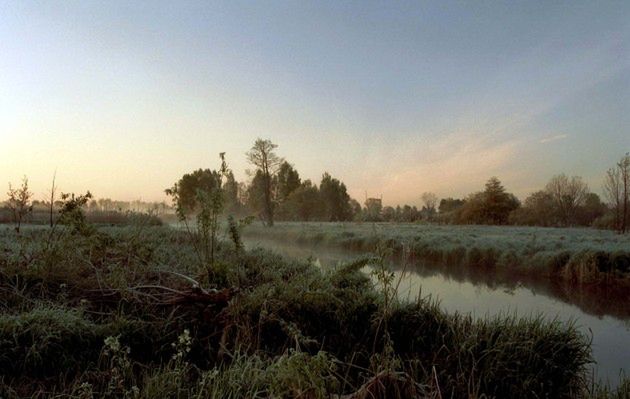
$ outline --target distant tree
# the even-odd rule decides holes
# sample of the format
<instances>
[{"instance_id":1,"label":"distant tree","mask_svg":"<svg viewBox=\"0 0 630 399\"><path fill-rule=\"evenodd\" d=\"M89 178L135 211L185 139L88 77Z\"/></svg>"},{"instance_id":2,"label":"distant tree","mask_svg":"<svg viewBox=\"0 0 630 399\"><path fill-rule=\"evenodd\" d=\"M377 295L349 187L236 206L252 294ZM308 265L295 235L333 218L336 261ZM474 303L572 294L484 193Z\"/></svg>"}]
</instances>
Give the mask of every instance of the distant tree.
<instances>
[{"instance_id":1,"label":"distant tree","mask_svg":"<svg viewBox=\"0 0 630 399\"><path fill-rule=\"evenodd\" d=\"M589 190L587 185L583 182L581 177L575 176L569 178L564 173L553 177L546 185L545 190L553 199L561 223L566 226L576 223L577 209L583 205Z\"/></svg>"},{"instance_id":2,"label":"distant tree","mask_svg":"<svg viewBox=\"0 0 630 399\"><path fill-rule=\"evenodd\" d=\"M283 163L283 159L277 156L274 151L278 147L269 140L263 140L259 138L255 142L252 148L246 154L249 163L256 167L260 174L262 181L263 194L264 212L265 219L268 226L273 226L273 217L274 211L272 179L277 173L281 164Z\"/></svg>"},{"instance_id":3,"label":"distant tree","mask_svg":"<svg viewBox=\"0 0 630 399\"><path fill-rule=\"evenodd\" d=\"M364 215L363 219L366 221L377 222L382 220L382 200L379 198L367 198L365 202L365 208Z\"/></svg>"},{"instance_id":4,"label":"distant tree","mask_svg":"<svg viewBox=\"0 0 630 399\"><path fill-rule=\"evenodd\" d=\"M484 191L471 194L466 199L464 205L457 209L452 220L456 223L473 224L507 224L510 214L521 205L518 200L512 193L507 193L498 178L492 177L487 181Z\"/></svg>"},{"instance_id":5,"label":"distant tree","mask_svg":"<svg viewBox=\"0 0 630 399\"><path fill-rule=\"evenodd\" d=\"M233 172L230 169L225 176L225 181L222 187L224 196L225 208L225 212L233 215L242 213L242 204L239 198L239 183L235 179Z\"/></svg>"},{"instance_id":6,"label":"distant tree","mask_svg":"<svg viewBox=\"0 0 630 399\"><path fill-rule=\"evenodd\" d=\"M210 193L220 188L220 181L221 177L219 172L208 169L199 169L191 173L185 174L170 188L165 190L166 194L172 196L177 193L176 205L184 215L188 215L198 211L201 205L199 201L199 197L198 192ZM111 200L104 200L103 205L107 211L111 206Z\"/></svg>"},{"instance_id":7,"label":"distant tree","mask_svg":"<svg viewBox=\"0 0 630 399\"><path fill-rule=\"evenodd\" d=\"M614 167L609 169L607 172L604 184L604 192L610 206L614 215L614 224L617 231L622 234L628 230L628 223L630 208L630 154L626 153Z\"/></svg>"},{"instance_id":8,"label":"distant tree","mask_svg":"<svg viewBox=\"0 0 630 399\"><path fill-rule=\"evenodd\" d=\"M438 209L440 214L444 214L452 212L459 208L463 205L465 201L461 199L454 199L449 197L449 198L444 199L440 200L439 207Z\"/></svg>"},{"instance_id":9,"label":"distant tree","mask_svg":"<svg viewBox=\"0 0 630 399\"><path fill-rule=\"evenodd\" d=\"M388 222L390 222L395 221L396 215L396 211L393 207L389 206L385 206L382 210L381 214L382 216L382 220Z\"/></svg>"},{"instance_id":10,"label":"distant tree","mask_svg":"<svg viewBox=\"0 0 630 399\"><path fill-rule=\"evenodd\" d=\"M507 193L497 177L492 177L487 181L483 195L482 212L486 223L494 224L498 225L506 223L511 212L519 207L519 202L514 195Z\"/></svg>"},{"instance_id":11,"label":"distant tree","mask_svg":"<svg viewBox=\"0 0 630 399\"><path fill-rule=\"evenodd\" d=\"M618 167L620 171L622 185L623 189L622 193L623 204L622 208L621 229L621 233L624 234L628 231L628 224L630 217L630 154L626 152L626 155L622 158L618 164Z\"/></svg>"},{"instance_id":12,"label":"distant tree","mask_svg":"<svg viewBox=\"0 0 630 399\"><path fill-rule=\"evenodd\" d=\"M351 198L349 202L350 207L352 216L351 215L351 220L360 220L361 216L362 210L360 203L356 200L352 198Z\"/></svg>"},{"instance_id":13,"label":"distant tree","mask_svg":"<svg viewBox=\"0 0 630 399\"><path fill-rule=\"evenodd\" d=\"M277 198L278 202L282 202L295 190L300 186L301 180L298 172L294 169L292 165L285 161L280 166L277 176Z\"/></svg>"},{"instance_id":14,"label":"distant tree","mask_svg":"<svg viewBox=\"0 0 630 399\"><path fill-rule=\"evenodd\" d=\"M400 220L402 222L414 222L418 220L419 216L417 208L414 205L413 207L409 205L405 204L401 209Z\"/></svg>"},{"instance_id":15,"label":"distant tree","mask_svg":"<svg viewBox=\"0 0 630 399\"><path fill-rule=\"evenodd\" d=\"M321 217L322 211L320 194L317 186L313 185L310 180L306 180L290 193L286 200L282 205L283 213L287 219L291 220L310 221Z\"/></svg>"},{"instance_id":16,"label":"distant tree","mask_svg":"<svg viewBox=\"0 0 630 399\"><path fill-rule=\"evenodd\" d=\"M436 209L437 202L438 200L437 196L433 193L429 192L424 192L421 197L424 204L424 205L427 209L434 210Z\"/></svg>"},{"instance_id":17,"label":"distant tree","mask_svg":"<svg viewBox=\"0 0 630 399\"><path fill-rule=\"evenodd\" d=\"M350 204L350 199L345 184L336 179L331 177L328 173L324 173L319 188L320 194L324 209L324 216L327 221L344 221L351 220L352 216L352 210Z\"/></svg>"},{"instance_id":18,"label":"distant tree","mask_svg":"<svg viewBox=\"0 0 630 399\"><path fill-rule=\"evenodd\" d=\"M533 193L525 199L523 206L513 211L510 215L510 222L514 224L523 225L552 226L557 224L558 220L553 199L551 195L545 191L541 190Z\"/></svg>"},{"instance_id":19,"label":"distant tree","mask_svg":"<svg viewBox=\"0 0 630 399\"><path fill-rule=\"evenodd\" d=\"M267 222L267 208L265 200L266 187L265 178L262 171L257 170L254 175L250 183L247 187L246 204L248 209L257 214L263 222ZM272 179L271 185L273 190L275 179Z\"/></svg>"},{"instance_id":20,"label":"distant tree","mask_svg":"<svg viewBox=\"0 0 630 399\"><path fill-rule=\"evenodd\" d=\"M463 205L455 210L451 220L452 223L463 224L488 224L484 210L484 192L477 192L468 195L465 200Z\"/></svg>"},{"instance_id":21,"label":"distant tree","mask_svg":"<svg viewBox=\"0 0 630 399\"><path fill-rule=\"evenodd\" d=\"M13 188L10 182L9 185L9 189L7 193L8 198L6 205L10 210L15 227L16 232L19 233L22 222L26 216L32 212L33 207L31 201L33 194L29 190L27 177L25 175L22 180L22 185L18 188Z\"/></svg>"},{"instance_id":22,"label":"distant tree","mask_svg":"<svg viewBox=\"0 0 630 399\"><path fill-rule=\"evenodd\" d=\"M421 197L424 204L424 212L428 220L434 219L433 218L436 213L436 207L438 200L437 196L433 193L429 192L424 192Z\"/></svg>"},{"instance_id":23,"label":"distant tree","mask_svg":"<svg viewBox=\"0 0 630 399\"><path fill-rule=\"evenodd\" d=\"M595 193L590 193L586 194L585 199L582 205L577 209L576 216L576 220L579 225L586 226L591 226L595 220L603 216L607 209L606 205L602 203L599 196Z\"/></svg>"}]
</instances>

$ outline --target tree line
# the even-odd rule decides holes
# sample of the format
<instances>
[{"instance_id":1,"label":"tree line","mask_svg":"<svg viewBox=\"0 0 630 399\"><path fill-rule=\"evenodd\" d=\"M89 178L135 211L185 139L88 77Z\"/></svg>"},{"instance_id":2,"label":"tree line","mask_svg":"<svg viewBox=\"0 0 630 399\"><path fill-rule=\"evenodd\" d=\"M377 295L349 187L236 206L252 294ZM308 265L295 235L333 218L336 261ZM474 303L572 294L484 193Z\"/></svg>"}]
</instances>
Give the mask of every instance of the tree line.
<instances>
[{"instance_id":1,"label":"tree line","mask_svg":"<svg viewBox=\"0 0 630 399\"><path fill-rule=\"evenodd\" d=\"M531 194L522 202L513 194L508 192L497 177L490 177L482 191L472 193L464 198L438 198L434 193L426 192L420 196L423 204L420 208L411 205L383 206L381 198L366 198L363 206L349 195L345 183L325 172L318 183L301 177L292 164L276 154L277 145L268 140L257 139L245 156L252 167L249 183L238 182L226 162L225 153L220 154L221 166L218 170L200 169L185 174L165 192L172 197L174 208L180 218L206 211L215 217L218 213L240 217L253 215L271 227L275 221L306 221L425 222L448 224L524 225L535 226L589 226L615 230L621 233L628 233L630 214L630 155L626 154L606 172L603 187L604 201L588 187L581 177L562 174L552 177L545 186ZM33 210L48 214L52 226L54 209L61 207L62 201L55 201L55 183L53 178L50 201L33 201L28 186L28 181L25 177L21 186L16 188L9 184L8 199L0 210L0 219L11 219L17 228L32 215ZM149 211L155 215L166 216L174 210L163 203L124 202L107 199L94 200L84 203L85 210L92 213L108 213L133 209Z\"/></svg>"},{"instance_id":2,"label":"tree line","mask_svg":"<svg viewBox=\"0 0 630 399\"><path fill-rule=\"evenodd\" d=\"M530 195L522 202L513 194L508 192L497 177L491 177L481 191L470 194L463 199L447 198L439 200L435 194L426 192L421 195L423 205L419 208L411 205L383 206L381 198L366 198L363 205L348 195L346 184L325 172L318 184L308 179L303 179L291 163L276 154L277 145L268 140L257 139L246 155L248 161L253 167L249 184L237 182L230 170L221 188L224 193L226 212L237 215L254 215L271 227L275 221L343 221L392 222L429 222L449 224L524 225L541 226L589 226L614 229L622 233L628 231L630 174L630 157L628 153L607 172L604 187L605 201L592 191L581 177L562 174L552 177L544 187ZM200 169L182 177L176 184L179 189L179 197L190 212L196 208L196 191L218 189L218 172L207 169Z\"/></svg>"}]
</instances>

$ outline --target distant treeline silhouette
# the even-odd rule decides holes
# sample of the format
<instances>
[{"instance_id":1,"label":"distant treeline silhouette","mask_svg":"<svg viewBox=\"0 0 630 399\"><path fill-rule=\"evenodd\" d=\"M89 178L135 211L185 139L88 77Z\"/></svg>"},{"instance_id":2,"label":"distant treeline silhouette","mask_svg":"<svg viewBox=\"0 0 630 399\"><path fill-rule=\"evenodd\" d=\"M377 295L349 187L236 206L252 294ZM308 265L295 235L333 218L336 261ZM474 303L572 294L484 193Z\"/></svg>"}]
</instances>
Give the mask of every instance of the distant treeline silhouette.
<instances>
[{"instance_id":1,"label":"distant treeline silhouette","mask_svg":"<svg viewBox=\"0 0 630 399\"><path fill-rule=\"evenodd\" d=\"M174 200L173 208L164 202L114 201L107 199L92 200L84 206L88 217L104 223L121 221L128 212L150 213L157 217L174 220L175 208L192 215L202 209L199 194L221 192L223 214L243 217L253 215L271 227L274 221L326 221L390 222L459 224L553 226L589 226L627 233L630 216L630 155L626 154L606 173L603 187L604 201L578 176L556 175L541 189L531 194L522 202L513 194L508 192L497 177L490 177L482 191L472 193L464 198L444 198L439 201L435 194L426 192L421 195L423 204L420 208L411 205L383 206L381 198L366 198L363 206L348 194L346 184L325 172L318 184L308 179L302 179L293 165L275 153L277 145L268 140L258 139L246 155L254 170L249 172L249 182L238 182L227 167L223 172L209 169L199 169L183 175L167 192ZM15 189L9 184L8 198L0 209L0 222L14 222L18 229L21 222L46 223L46 214L52 224L54 210L59 207L59 201L54 202L54 179L51 200L33 200L25 177L21 188ZM223 160L226 153L220 153Z\"/></svg>"}]
</instances>

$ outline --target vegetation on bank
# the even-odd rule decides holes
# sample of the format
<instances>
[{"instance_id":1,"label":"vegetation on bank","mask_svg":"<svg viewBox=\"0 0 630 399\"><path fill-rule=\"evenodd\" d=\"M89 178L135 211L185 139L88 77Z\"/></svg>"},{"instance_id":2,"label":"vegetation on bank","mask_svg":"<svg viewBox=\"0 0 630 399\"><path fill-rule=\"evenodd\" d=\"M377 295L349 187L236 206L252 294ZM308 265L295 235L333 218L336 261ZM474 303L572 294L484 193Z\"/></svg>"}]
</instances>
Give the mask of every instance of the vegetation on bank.
<instances>
[{"instance_id":1,"label":"vegetation on bank","mask_svg":"<svg viewBox=\"0 0 630 399\"><path fill-rule=\"evenodd\" d=\"M397 255L404 254L415 259L442 265L481 268L491 273L524 274L536 277L560 279L576 283L630 283L630 236L618 235L612 232L587 229L571 229L493 226L455 226L373 223L296 223L286 222L277 224L273 229L266 229L259 225L251 226L245 234L301 243L328 245L356 251L372 252L380 245L386 245Z\"/></svg>"},{"instance_id":2,"label":"vegetation on bank","mask_svg":"<svg viewBox=\"0 0 630 399\"><path fill-rule=\"evenodd\" d=\"M412 303L399 302L393 294L394 284L382 258L366 259L325 272L306 261L290 261L264 250L243 251L237 232L231 240L218 242L210 274L197 253L198 237L181 231L139 223L125 228L92 228L79 219L55 230L39 228L25 230L19 235L7 228L0 231L0 396L6 398L23 397L243 398L258 397L358 398L435 397L588 397L597 390L602 397L615 397L589 382L585 367L590 360L589 340L570 325L538 319L499 318L478 321L467 316L445 314L428 298ZM377 285L359 270L368 263L380 271Z\"/></svg>"},{"instance_id":3,"label":"vegetation on bank","mask_svg":"<svg viewBox=\"0 0 630 399\"><path fill-rule=\"evenodd\" d=\"M409 205L383 206L383 193L377 198L366 198L363 204L350 197L346 184L324 171L319 183L301 177L293 165L275 153L277 145L268 140L257 139L246 156L253 168L248 182L238 182L230 169L223 174L220 170L200 169L185 174L171 187L164 191L171 194L176 187L182 208L193 213L198 211L198 192L210 194L217 190L217 177L224 179L220 188L224 211L237 217L254 216L270 227L277 221L314 221L415 222L445 224L523 225L534 226L586 226L626 233L630 222L630 155L626 154L606 173L603 186L604 201L578 176L556 175L541 189L528 195L522 202L505 188L497 177L489 178L483 190L472 193L461 199L439 198L429 191L417 196L423 203L421 208ZM49 199L34 201L28 187L28 181L25 177L20 188L9 185L8 198L0 208L0 223L13 222L18 230L22 222L53 224L53 216L62 203L55 196L57 187L53 178ZM92 199L84 205L84 210L94 222L114 224L127 224L127 212L149 213L168 222L176 220L175 210L164 203L123 202L106 199Z\"/></svg>"}]
</instances>

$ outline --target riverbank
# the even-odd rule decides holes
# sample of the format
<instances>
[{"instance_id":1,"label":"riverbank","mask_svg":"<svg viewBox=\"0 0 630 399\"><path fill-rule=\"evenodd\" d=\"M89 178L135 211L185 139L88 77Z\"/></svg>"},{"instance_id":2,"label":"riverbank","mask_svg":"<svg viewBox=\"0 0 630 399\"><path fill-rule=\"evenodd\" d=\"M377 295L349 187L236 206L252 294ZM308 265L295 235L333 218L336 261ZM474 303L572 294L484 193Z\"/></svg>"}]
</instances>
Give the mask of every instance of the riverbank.
<instances>
[{"instance_id":1,"label":"riverbank","mask_svg":"<svg viewBox=\"0 0 630 399\"><path fill-rule=\"evenodd\" d=\"M607 285L630 288L630 235L617 235L612 232L589 229L571 228L566 229L500 226L455 226L376 223L305 223L283 222L267 228L259 224L249 227L246 233L250 237L264 237L293 242L324 245L355 251L374 252L380 246L385 246L398 256L449 266L481 269L489 273L526 275L536 278L555 279L577 284Z\"/></svg>"},{"instance_id":2,"label":"riverbank","mask_svg":"<svg viewBox=\"0 0 630 399\"><path fill-rule=\"evenodd\" d=\"M512 397L593 397L608 394L592 386L586 368L591 359L588 339L574 325L535 318L496 317L481 319L443 312L435 302L421 299L410 303L398 300L386 289L376 289L371 280L359 271L366 263L360 260L326 272L307 261L289 260L266 250L243 251L237 242L221 242L208 280L206 265L199 262L194 239L181 230L140 225L123 228L72 230L31 229L18 236L11 230L0 230L0 392L1 397L104 397L208 397L219 398L262 397L357 398L378 397Z\"/></svg>"}]
</instances>

